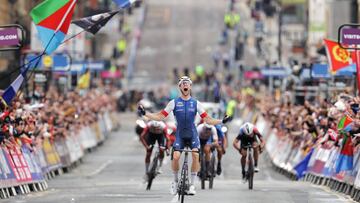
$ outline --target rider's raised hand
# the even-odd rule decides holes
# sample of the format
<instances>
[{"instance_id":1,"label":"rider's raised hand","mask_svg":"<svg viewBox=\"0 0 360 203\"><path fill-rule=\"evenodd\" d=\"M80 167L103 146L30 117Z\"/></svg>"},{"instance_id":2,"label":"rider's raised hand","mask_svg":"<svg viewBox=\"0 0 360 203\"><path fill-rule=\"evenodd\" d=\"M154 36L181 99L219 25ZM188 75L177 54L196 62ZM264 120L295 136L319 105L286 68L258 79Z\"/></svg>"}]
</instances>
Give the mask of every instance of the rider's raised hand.
<instances>
[{"instance_id":1,"label":"rider's raised hand","mask_svg":"<svg viewBox=\"0 0 360 203\"><path fill-rule=\"evenodd\" d=\"M144 116L146 113L145 109L141 104L140 106L139 104L138 108L137 112L138 110L138 115L140 116Z\"/></svg>"},{"instance_id":2,"label":"rider's raised hand","mask_svg":"<svg viewBox=\"0 0 360 203\"><path fill-rule=\"evenodd\" d=\"M231 120L233 118L231 116L225 115L222 121L223 125L224 124Z\"/></svg>"}]
</instances>

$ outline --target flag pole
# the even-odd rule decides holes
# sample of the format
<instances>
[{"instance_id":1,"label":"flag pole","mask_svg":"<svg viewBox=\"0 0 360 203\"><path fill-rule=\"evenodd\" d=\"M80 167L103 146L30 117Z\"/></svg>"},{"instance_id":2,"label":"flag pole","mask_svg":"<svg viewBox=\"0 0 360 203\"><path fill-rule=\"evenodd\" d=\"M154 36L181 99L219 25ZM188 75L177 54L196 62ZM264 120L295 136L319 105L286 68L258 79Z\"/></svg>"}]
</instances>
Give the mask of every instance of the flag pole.
<instances>
[{"instance_id":1,"label":"flag pole","mask_svg":"<svg viewBox=\"0 0 360 203\"><path fill-rule=\"evenodd\" d=\"M356 67L357 83L358 89L357 93L358 91L358 96L360 96L360 50L355 49L357 50L355 50L356 54Z\"/></svg>"},{"instance_id":2,"label":"flag pole","mask_svg":"<svg viewBox=\"0 0 360 203\"><path fill-rule=\"evenodd\" d=\"M20 69L29 65L45 54L43 51L41 54L32 59L26 63L23 64L19 67L13 70L8 74L4 76L0 77L0 81L1 80L5 78L14 73ZM93 27L96 26L104 21L106 19L103 19L101 20L93 25L92 25L85 29L75 34L67 39L64 40L60 45L60 46L64 44L74 38L86 31L87 31ZM115 12L119 12L124 9L117 9L119 10L115 10ZM36 67L37 67L37 65L33 66ZM53 35L52 39L54 37ZM51 41L50 39L49 43Z\"/></svg>"},{"instance_id":3,"label":"flag pole","mask_svg":"<svg viewBox=\"0 0 360 203\"><path fill-rule=\"evenodd\" d=\"M73 0L72 4L70 6L67 10L64 16L60 22L57 28L53 34L49 41L45 47L43 51L39 56L37 61L33 69L34 71L37 68L41 60L41 58L44 54L45 56L46 51L48 48L51 42L56 35L57 33L60 29L68 15L75 5L75 4L77 1L78 0ZM32 70L29 76L26 75L26 70L27 71L29 67L28 66L25 70L25 71L21 71L21 74L25 72L25 74L24 81L27 82L29 78L31 78L34 73Z\"/></svg>"}]
</instances>

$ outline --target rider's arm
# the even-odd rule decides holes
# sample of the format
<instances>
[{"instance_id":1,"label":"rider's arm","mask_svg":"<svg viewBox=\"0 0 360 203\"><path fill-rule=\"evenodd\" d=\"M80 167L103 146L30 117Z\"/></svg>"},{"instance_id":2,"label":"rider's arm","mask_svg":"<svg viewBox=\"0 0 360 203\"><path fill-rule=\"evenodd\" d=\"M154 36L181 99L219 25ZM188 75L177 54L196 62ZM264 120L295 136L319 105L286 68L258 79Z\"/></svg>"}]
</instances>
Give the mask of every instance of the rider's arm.
<instances>
[{"instance_id":1,"label":"rider's arm","mask_svg":"<svg viewBox=\"0 0 360 203\"><path fill-rule=\"evenodd\" d=\"M148 127L145 127L140 136L140 138L141 142L146 149L148 149L149 146L148 145L146 141L145 137L148 132Z\"/></svg>"},{"instance_id":2,"label":"rider's arm","mask_svg":"<svg viewBox=\"0 0 360 203\"><path fill-rule=\"evenodd\" d=\"M170 141L171 143L170 139L170 135L169 135L167 130L167 126L165 126L163 132L165 136L166 142L166 148L169 149L171 148Z\"/></svg>"},{"instance_id":3,"label":"rider's arm","mask_svg":"<svg viewBox=\"0 0 360 203\"><path fill-rule=\"evenodd\" d=\"M161 121L165 119L172 110L173 112L174 106L175 108L175 104L174 100L171 100L165 108L165 109L160 112L156 113L150 113L146 112L145 117L149 118L151 120Z\"/></svg>"},{"instance_id":4,"label":"rider's arm","mask_svg":"<svg viewBox=\"0 0 360 203\"><path fill-rule=\"evenodd\" d=\"M239 135L234 139L233 143L233 147L238 151L240 151L240 145L238 144L240 140L239 137L241 135Z\"/></svg>"},{"instance_id":5,"label":"rider's arm","mask_svg":"<svg viewBox=\"0 0 360 203\"><path fill-rule=\"evenodd\" d=\"M212 126L212 131L213 139L213 143L216 144L218 143L218 134L216 129L215 126Z\"/></svg>"},{"instance_id":6,"label":"rider's arm","mask_svg":"<svg viewBox=\"0 0 360 203\"><path fill-rule=\"evenodd\" d=\"M254 131L255 137L256 135L259 139L261 143L260 142L261 147L264 147L265 143L265 142L261 134L256 127L255 129L254 127Z\"/></svg>"},{"instance_id":7,"label":"rider's arm","mask_svg":"<svg viewBox=\"0 0 360 203\"><path fill-rule=\"evenodd\" d=\"M216 125L222 123L222 120L215 119L209 116L200 102L198 100L197 105L197 110L200 116L204 121L206 123L210 125Z\"/></svg>"}]
</instances>

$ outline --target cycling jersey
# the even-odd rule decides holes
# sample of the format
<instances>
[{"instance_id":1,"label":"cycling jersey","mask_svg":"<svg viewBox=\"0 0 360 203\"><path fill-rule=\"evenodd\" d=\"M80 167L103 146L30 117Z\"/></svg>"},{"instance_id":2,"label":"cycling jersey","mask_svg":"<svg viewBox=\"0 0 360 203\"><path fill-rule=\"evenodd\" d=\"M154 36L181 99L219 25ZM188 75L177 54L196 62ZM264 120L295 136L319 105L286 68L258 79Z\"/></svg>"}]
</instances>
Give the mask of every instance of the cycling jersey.
<instances>
[{"instance_id":1,"label":"cycling jersey","mask_svg":"<svg viewBox=\"0 0 360 203\"><path fill-rule=\"evenodd\" d=\"M249 145L253 145L253 143L257 141L257 136L260 140L262 139L262 135L259 132L255 126L253 129L253 136L251 137L245 134L243 128L240 128L240 131L237 137L235 138L240 141L241 141L241 147L244 148L244 147Z\"/></svg>"},{"instance_id":2,"label":"cycling jersey","mask_svg":"<svg viewBox=\"0 0 360 203\"><path fill-rule=\"evenodd\" d=\"M146 144L149 145L154 145L157 141L159 145L159 146L164 147L167 134L167 131L165 123L161 122L153 121L149 121L151 122L148 122L143 132L146 135L145 140Z\"/></svg>"},{"instance_id":3,"label":"cycling jersey","mask_svg":"<svg viewBox=\"0 0 360 203\"><path fill-rule=\"evenodd\" d=\"M222 146L224 143L223 141L225 136L224 132L222 130L222 125L220 124L216 125L215 126L217 132L218 138L218 144Z\"/></svg>"},{"instance_id":4,"label":"cycling jersey","mask_svg":"<svg viewBox=\"0 0 360 203\"><path fill-rule=\"evenodd\" d=\"M198 124L197 131L200 139L200 143L202 146L206 144L211 144L215 141L213 140L218 140L218 134L215 127L213 126L211 126L210 130L209 128L209 132L205 132L208 130L204 127L206 125L204 124L200 124L199 126Z\"/></svg>"},{"instance_id":5,"label":"cycling jersey","mask_svg":"<svg viewBox=\"0 0 360 203\"><path fill-rule=\"evenodd\" d=\"M207 114L202 106L200 102L195 99L191 98L187 100L185 100L180 97L170 101L164 110L160 111L166 118L172 110L177 122L176 140L173 145L175 149L183 149L185 142L190 142L192 148L200 148L199 139L198 135L194 121L198 112L201 118L206 118Z\"/></svg>"}]
</instances>

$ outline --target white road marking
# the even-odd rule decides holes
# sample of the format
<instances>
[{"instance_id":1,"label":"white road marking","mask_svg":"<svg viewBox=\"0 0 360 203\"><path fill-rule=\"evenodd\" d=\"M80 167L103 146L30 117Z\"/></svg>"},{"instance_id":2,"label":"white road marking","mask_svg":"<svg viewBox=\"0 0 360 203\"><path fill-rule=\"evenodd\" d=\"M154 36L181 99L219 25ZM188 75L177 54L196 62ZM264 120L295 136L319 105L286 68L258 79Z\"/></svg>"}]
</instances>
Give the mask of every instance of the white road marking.
<instances>
[{"instance_id":1,"label":"white road marking","mask_svg":"<svg viewBox=\"0 0 360 203\"><path fill-rule=\"evenodd\" d=\"M98 168L94 171L86 176L87 177L91 177L96 175L100 173L107 167L112 163L114 162L111 160L109 160L103 164Z\"/></svg>"}]
</instances>

